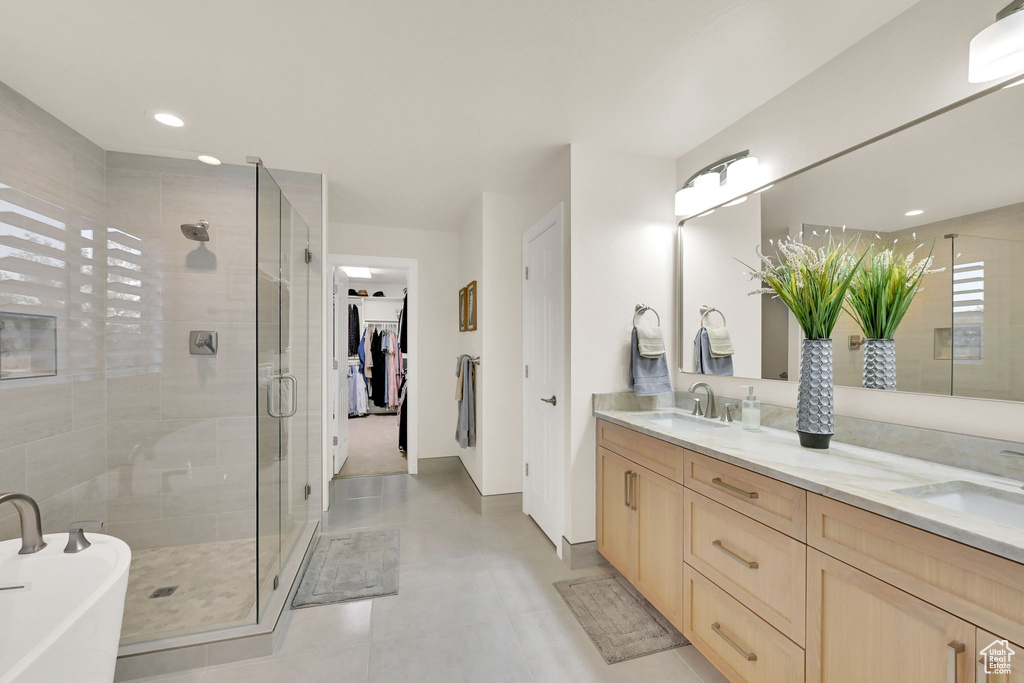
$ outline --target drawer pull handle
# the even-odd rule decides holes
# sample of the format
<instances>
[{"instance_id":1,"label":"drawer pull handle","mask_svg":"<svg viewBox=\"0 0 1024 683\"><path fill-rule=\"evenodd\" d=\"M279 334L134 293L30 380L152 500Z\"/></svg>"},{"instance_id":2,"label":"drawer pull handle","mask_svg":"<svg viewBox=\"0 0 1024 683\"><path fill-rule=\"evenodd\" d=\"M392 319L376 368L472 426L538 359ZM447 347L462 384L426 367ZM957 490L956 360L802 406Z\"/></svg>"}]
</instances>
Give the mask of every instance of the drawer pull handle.
<instances>
[{"instance_id":1,"label":"drawer pull handle","mask_svg":"<svg viewBox=\"0 0 1024 683\"><path fill-rule=\"evenodd\" d=\"M712 630L728 643L733 648L747 660L752 662L757 661L757 655L754 653L748 653L730 638L722 631L719 622L712 623Z\"/></svg>"},{"instance_id":2,"label":"drawer pull handle","mask_svg":"<svg viewBox=\"0 0 1024 683\"><path fill-rule=\"evenodd\" d=\"M624 503L627 508L631 508L630 494L630 490L631 478L632 472L628 470L624 473Z\"/></svg>"},{"instance_id":3,"label":"drawer pull handle","mask_svg":"<svg viewBox=\"0 0 1024 683\"><path fill-rule=\"evenodd\" d=\"M631 478L631 487L630 504L631 510L637 510L637 485L638 473L632 473Z\"/></svg>"},{"instance_id":4,"label":"drawer pull handle","mask_svg":"<svg viewBox=\"0 0 1024 683\"><path fill-rule=\"evenodd\" d=\"M966 651L966 644L955 640L949 643L947 647L952 650L954 656L953 679L953 683L959 683L960 679L960 664L959 659Z\"/></svg>"},{"instance_id":5,"label":"drawer pull handle","mask_svg":"<svg viewBox=\"0 0 1024 683\"><path fill-rule=\"evenodd\" d=\"M713 546L721 551L731 558L751 569L759 569L759 564L755 561L748 561L735 553L724 547L720 540L715 540L712 544Z\"/></svg>"},{"instance_id":6,"label":"drawer pull handle","mask_svg":"<svg viewBox=\"0 0 1024 683\"><path fill-rule=\"evenodd\" d=\"M712 480L712 484L727 491L751 500L758 499L759 495L757 492L751 492L745 491L722 481L722 479L717 477Z\"/></svg>"}]
</instances>

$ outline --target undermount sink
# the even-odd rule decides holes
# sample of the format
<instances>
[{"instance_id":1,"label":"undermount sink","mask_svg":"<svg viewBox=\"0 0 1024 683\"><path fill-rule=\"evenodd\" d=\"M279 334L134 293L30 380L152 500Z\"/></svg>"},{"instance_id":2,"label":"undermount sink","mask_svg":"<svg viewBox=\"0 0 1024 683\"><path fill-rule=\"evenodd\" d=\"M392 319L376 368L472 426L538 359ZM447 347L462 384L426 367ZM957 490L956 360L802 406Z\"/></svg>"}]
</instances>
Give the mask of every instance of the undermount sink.
<instances>
[{"instance_id":1,"label":"undermount sink","mask_svg":"<svg viewBox=\"0 0 1024 683\"><path fill-rule=\"evenodd\" d=\"M998 523L1024 529L1024 495L963 481L950 481L936 484L893 490L899 493L936 505Z\"/></svg>"},{"instance_id":2,"label":"undermount sink","mask_svg":"<svg viewBox=\"0 0 1024 683\"><path fill-rule=\"evenodd\" d=\"M644 420L658 426L672 429L691 430L699 430L703 428L724 428L728 424L720 422L715 419L707 418L696 416L690 416L677 413L657 413L649 415L644 415Z\"/></svg>"},{"instance_id":3,"label":"undermount sink","mask_svg":"<svg viewBox=\"0 0 1024 683\"><path fill-rule=\"evenodd\" d=\"M63 553L68 534L51 534L44 537L48 547L34 554L20 555L21 539L0 542L0 683L51 683L57 681L113 681L131 554L129 546L118 538L92 533L87 538L93 544L77 554Z\"/></svg>"}]
</instances>

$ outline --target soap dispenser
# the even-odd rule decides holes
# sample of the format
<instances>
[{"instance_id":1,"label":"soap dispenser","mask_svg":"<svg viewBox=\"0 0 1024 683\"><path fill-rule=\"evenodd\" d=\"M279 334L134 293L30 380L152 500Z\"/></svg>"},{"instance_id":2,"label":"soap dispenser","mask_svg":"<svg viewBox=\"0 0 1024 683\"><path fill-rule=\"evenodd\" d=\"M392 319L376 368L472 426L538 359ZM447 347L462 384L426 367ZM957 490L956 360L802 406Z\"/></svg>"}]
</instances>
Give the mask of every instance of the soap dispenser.
<instances>
[{"instance_id":1,"label":"soap dispenser","mask_svg":"<svg viewBox=\"0 0 1024 683\"><path fill-rule=\"evenodd\" d=\"M742 402L742 421L743 429L753 431L759 430L761 423L761 405L754 394L752 385L744 387L748 389L748 395Z\"/></svg>"}]
</instances>

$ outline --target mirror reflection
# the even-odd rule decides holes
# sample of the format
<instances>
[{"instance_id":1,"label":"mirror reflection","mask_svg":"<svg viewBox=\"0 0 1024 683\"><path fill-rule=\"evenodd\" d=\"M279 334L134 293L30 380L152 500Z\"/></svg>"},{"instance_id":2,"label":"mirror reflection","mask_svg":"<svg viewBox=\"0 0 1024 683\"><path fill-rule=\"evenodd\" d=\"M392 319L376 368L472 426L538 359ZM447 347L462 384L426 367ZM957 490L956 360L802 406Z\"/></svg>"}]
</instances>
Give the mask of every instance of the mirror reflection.
<instances>
[{"instance_id":1,"label":"mirror reflection","mask_svg":"<svg viewBox=\"0 0 1024 683\"><path fill-rule=\"evenodd\" d=\"M910 303L891 336L895 344L895 388L902 391L1024 401L1024 209L1024 129L1018 122L1024 107L1024 87L1008 87L978 99L780 183L741 202L686 221L680 229L683 249L681 353L683 371L753 378L797 381L802 333L789 309L772 294L750 294L763 285L749 279L747 265L758 268L757 247L775 257L780 240L794 239L816 248L832 239L849 242L857 256L869 251L861 267L870 269L885 248L901 258L913 252L913 265L931 256L932 262ZM833 332L835 385L865 387L865 348L873 348L848 303ZM732 351L727 356L714 353L716 346Z\"/></svg>"}]
</instances>

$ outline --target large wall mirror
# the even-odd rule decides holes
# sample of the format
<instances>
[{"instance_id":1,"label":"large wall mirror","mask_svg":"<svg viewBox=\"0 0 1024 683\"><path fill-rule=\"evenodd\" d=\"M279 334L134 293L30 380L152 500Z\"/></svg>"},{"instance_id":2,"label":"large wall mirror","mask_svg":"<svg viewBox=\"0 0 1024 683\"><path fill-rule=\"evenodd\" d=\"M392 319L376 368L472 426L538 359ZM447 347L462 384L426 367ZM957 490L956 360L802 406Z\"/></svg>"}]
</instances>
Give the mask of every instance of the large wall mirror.
<instances>
[{"instance_id":1,"label":"large wall mirror","mask_svg":"<svg viewBox=\"0 0 1024 683\"><path fill-rule=\"evenodd\" d=\"M739 203L684 222L680 228L682 256L680 348L681 370L696 372L693 342L703 323L707 328L727 327L733 348L733 376L797 381L801 332L786 306L770 295L749 293L760 285L747 279L744 264L757 265L756 245L771 256L780 238L800 236L810 246L839 235L866 247L871 244L918 248L918 258L933 254L936 273L928 275L895 334L897 385L899 391L1024 401L1024 124L1024 85L999 89L847 154L793 176ZM844 312L833 334L836 385L862 387L863 335L849 314ZM705 316L706 307L718 310Z\"/></svg>"}]
</instances>

